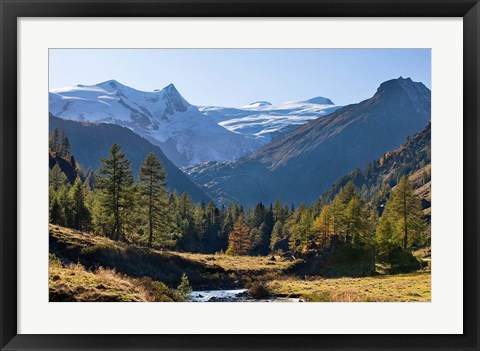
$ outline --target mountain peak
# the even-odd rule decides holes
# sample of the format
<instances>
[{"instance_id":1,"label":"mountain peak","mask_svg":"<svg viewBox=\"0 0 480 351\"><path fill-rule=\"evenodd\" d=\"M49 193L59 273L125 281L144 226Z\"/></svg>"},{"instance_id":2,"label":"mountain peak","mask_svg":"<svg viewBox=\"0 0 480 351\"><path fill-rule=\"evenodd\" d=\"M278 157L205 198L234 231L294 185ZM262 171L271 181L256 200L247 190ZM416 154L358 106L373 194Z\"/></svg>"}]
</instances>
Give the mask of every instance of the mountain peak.
<instances>
[{"instance_id":1,"label":"mountain peak","mask_svg":"<svg viewBox=\"0 0 480 351\"><path fill-rule=\"evenodd\" d=\"M110 90L112 89L117 90L125 88L129 88L128 87L114 79L110 79L112 80L109 80L96 84L96 86L109 90Z\"/></svg>"},{"instance_id":2,"label":"mountain peak","mask_svg":"<svg viewBox=\"0 0 480 351\"><path fill-rule=\"evenodd\" d=\"M245 108L254 108L268 106L272 106L272 103L271 103L267 101L256 101L242 107Z\"/></svg>"},{"instance_id":3,"label":"mountain peak","mask_svg":"<svg viewBox=\"0 0 480 351\"><path fill-rule=\"evenodd\" d=\"M374 95L373 100L378 101L395 101L397 104L409 101L415 105L417 109L422 109L425 111L430 111L431 96L431 92L422 82L415 82L410 78L399 77L399 78L386 81L381 84Z\"/></svg>"},{"instance_id":4,"label":"mountain peak","mask_svg":"<svg viewBox=\"0 0 480 351\"><path fill-rule=\"evenodd\" d=\"M161 90L163 93L163 99L167 105L167 113L173 114L173 111L185 112L188 108L190 104L187 102L179 92L173 83L171 83Z\"/></svg>"},{"instance_id":5,"label":"mountain peak","mask_svg":"<svg viewBox=\"0 0 480 351\"><path fill-rule=\"evenodd\" d=\"M171 94L179 94L179 93L174 84L172 83L170 83L170 84L166 86L163 90Z\"/></svg>"},{"instance_id":6,"label":"mountain peak","mask_svg":"<svg viewBox=\"0 0 480 351\"><path fill-rule=\"evenodd\" d=\"M325 97L319 96L306 100L303 101L306 103L316 104L325 105L334 105L334 103L329 99Z\"/></svg>"},{"instance_id":7,"label":"mountain peak","mask_svg":"<svg viewBox=\"0 0 480 351\"><path fill-rule=\"evenodd\" d=\"M402 89L407 90L413 87L422 87L426 89L428 89L420 82L414 82L410 77L404 78L401 75L399 78L395 79L388 80L380 84L379 89L378 87L377 92L379 92L387 90L398 87L404 88Z\"/></svg>"}]
</instances>

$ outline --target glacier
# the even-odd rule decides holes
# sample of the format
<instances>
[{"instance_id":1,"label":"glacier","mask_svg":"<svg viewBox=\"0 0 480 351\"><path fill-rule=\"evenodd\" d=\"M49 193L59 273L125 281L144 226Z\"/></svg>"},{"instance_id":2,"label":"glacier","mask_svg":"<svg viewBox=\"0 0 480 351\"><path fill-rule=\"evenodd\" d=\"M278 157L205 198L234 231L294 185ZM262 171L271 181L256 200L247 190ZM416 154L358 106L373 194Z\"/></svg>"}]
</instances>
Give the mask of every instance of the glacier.
<instances>
[{"instance_id":1,"label":"glacier","mask_svg":"<svg viewBox=\"0 0 480 351\"><path fill-rule=\"evenodd\" d=\"M111 123L127 127L133 131L161 148L170 160L172 160L179 168L210 161L226 162L240 158L254 151L278 137L310 121L326 115L340 108L327 98L319 97L301 101L290 101L277 105L273 105L267 101L258 101L240 108L234 108L192 105L182 96L173 84L150 92L141 91L122 84L115 80L110 80L94 85L84 85L80 84L70 87L49 90L49 111L52 115L65 119L88 123Z\"/></svg>"}]
</instances>

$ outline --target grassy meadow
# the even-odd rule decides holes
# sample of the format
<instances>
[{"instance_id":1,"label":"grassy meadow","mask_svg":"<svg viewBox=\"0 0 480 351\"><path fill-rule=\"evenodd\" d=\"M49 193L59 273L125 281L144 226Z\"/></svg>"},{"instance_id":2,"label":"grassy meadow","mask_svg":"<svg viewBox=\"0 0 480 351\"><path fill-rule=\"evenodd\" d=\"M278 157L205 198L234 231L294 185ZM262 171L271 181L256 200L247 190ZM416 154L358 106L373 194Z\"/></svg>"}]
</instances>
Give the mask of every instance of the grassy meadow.
<instances>
[{"instance_id":1,"label":"grassy meadow","mask_svg":"<svg viewBox=\"0 0 480 351\"><path fill-rule=\"evenodd\" d=\"M199 254L157 250L141 247L135 247L103 237L55 225L50 225L50 258L49 275L50 301L135 301L139 302L170 301L188 301L188 295L178 289L182 274L187 273L192 290L224 289L261 286L270 298L281 297L295 297L307 302L385 302L410 301L425 302L431 300L431 274L428 268L417 272L393 275L383 274L385 267L378 265L377 274L370 277L349 278L345 277L327 279L315 276L303 276L293 273L298 262L274 256L234 256L223 254ZM427 249L415 253L421 257L426 257L430 254Z\"/></svg>"}]
</instances>

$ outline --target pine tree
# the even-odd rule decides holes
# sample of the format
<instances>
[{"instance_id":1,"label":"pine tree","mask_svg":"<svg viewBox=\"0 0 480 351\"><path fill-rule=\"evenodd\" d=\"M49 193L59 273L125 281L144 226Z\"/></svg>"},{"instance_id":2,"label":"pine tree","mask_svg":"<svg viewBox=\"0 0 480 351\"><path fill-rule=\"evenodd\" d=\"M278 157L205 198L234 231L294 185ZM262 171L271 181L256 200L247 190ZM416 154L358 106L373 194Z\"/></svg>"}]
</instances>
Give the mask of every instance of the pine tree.
<instances>
[{"instance_id":1,"label":"pine tree","mask_svg":"<svg viewBox=\"0 0 480 351\"><path fill-rule=\"evenodd\" d=\"M50 187L49 190L49 222L55 224L61 224L62 222L62 212L60 203L58 199L57 192L52 188L54 187Z\"/></svg>"},{"instance_id":2,"label":"pine tree","mask_svg":"<svg viewBox=\"0 0 480 351\"><path fill-rule=\"evenodd\" d=\"M49 172L49 185L52 186L55 191L59 191L57 190L62 186L67 184L67 178L65 174L62 171L60 167L57 162Z\"/></svg>"},{"instance_id":3,"label":"pine tree","mask_svg":"<svg viewBox=\"0 0 480 351\"><path fill-rule=\"evenodd\" d=\"M192 292L192 288L189 281L188 276L184 273L183 272L179 286L178 285L177 289L186 299L191 292Z\"/></svg>"},{"instance_id":4,"label":"pine tree","mask_svg":"<svg viewBox=\"0 0 480 351\"><path fill-rule=\"evenodd\" d=\"M70 185L64 185L59 188L58 193L58 199L60 206L62 214L61 216L62 220L60 224L64 226L72 228L73 226L73 215L72 204L71 199L69 195L70 189Z\"/></svg>"},{"instance_id":5,"label":"pine tree","mask_svg":"<svg viewBox=\"0 0 480 351\"><path fill-rule=\"evenodd\" d=\"M73 186L70 191L71 206L72 214L72 227L75 229L82 230L89 226L91 219L90 213L85 203L85 189L79 177L77 177Z\"/></svg>"},{"instance_id":6,"label":"pine tree","mask_svg":"<svg viewBox=\"0 0 480 351\"><path fill-rule=\"evenodd\" d=\"M173 239L173 228L175 227L174 220L169 211L168 200L168 190L166 186L166 173L160 161L154 153L150 153L143 162L140 169L138 184L142 198L141 205L145 207L148 230L148 246L152 247L155 238L161 243L166 244Z\"/></svg>"},{"instance_id":7,"label":"pine tree","mask_svg":"<svg viewBox=\"0 0 480 351\"><path fill-rule=\"evenodd\" d=\"M132 209L132 188L133 178L129 160L128 160L118 144L113 144L110 149L108 158L102 158L96 182L96 186L100 191L100 209L104 214L104 218L109 220L108 227L109 227L107 235L116 240L122 240L125 238L123 225L124 221L123 215Z\"/></svg>"},{"instance_id":8,"label":"pine tree","mask_svg":"<svg viewBox=\"0 0 480 351\"><path fill-rule=\"evenodd\" d=\"M50 132L49 141L49 148L52 152L56 152L56 154L59 150L60 140L60 133L58 129L59 128L55 128Z\"/></svg>"},{"instance_id":9,"label":"pine tree","mask_svg":"<svg viewBox=\"0 0 480 351\"><path fill-rule=\"evenodd\" d=\"M71 151L70 144L69 140L65 132L61 132L59 137L60 139L60 143L59 152L61 157L66 158L71 155Z\"/></svg>"}]
</instances>

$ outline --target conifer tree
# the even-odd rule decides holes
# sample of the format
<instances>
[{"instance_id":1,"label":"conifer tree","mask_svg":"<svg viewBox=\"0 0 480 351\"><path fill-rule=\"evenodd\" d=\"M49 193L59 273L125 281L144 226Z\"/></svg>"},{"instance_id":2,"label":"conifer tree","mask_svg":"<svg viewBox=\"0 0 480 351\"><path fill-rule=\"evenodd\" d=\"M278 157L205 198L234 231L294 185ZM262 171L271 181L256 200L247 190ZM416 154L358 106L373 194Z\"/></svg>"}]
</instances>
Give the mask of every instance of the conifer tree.
<instances>
[{"instance_id":1,"label":"conifer tree","mask_svg":"<svg viewBox=\"0 0 480 351\"><path fill-rule=\"evenodd\" d=\"M57 192L52 188L54 187L50 187L49 192L49 222L55 224L61 224L62 220L62 212L60 203L58 199Z\"/></svg>"},{"instance_id":2,"label":"conifer tree","mask_svg":"<svg viewBox=\"0 0 480 351\"><path fill-rule=\"evenodd\" d=\"M406 250L419 239L424 229L425 225L425 221L423 217L420 200L413 192L412 186L407 177L403 176L397 185L393 190L390 198L387 202L383 213L377 228L377 238L382 245L399 246Z\"/></svg>"},{"instance_id":3,"label":"conifer tree","mask_svg":"<svg viewBox=\"0 0 480 351\"><path fill-rule=\"evenodd\" d=\"M57 152L59 151L60 139L60 133L58 129L59 128L55 128L50 132L49 141L49 149L53 152Z\"/></svg>"},{"instance_id":4,"label":"conifer tree","mask_svg":"<svg viewBox=\"0 0 480 351\"><path fill-rule=\"evenodd\" d=\"M316 245L319 249L323 249L327 244L327 242L329 235L333 234L333 230L331 222L330 205L324 205L321 211L319 216L315 218L312 227L314 233Z\"/></svg>"},{"instance_id":5,"label":"conifer tree","mask_svg":"<svg viewBox=\"0 0 480 351\"><path fill-rule=\"evenodd\" d=\"M119 144L113 144L110 149L108 157L101 159L101 165L98 172L96 183L97 188L100 190L99 199L100 210L103 212L103 218L109 222L107 227L109 227L107 235L116 240L122 240L125 238L123 225L125 212L132 209L132 188L133 178L129 160L126 157L125 153L121 151Z\"/></svg>"},{"instance_id":6,"label":"conifer tree","mask_svg":"<svg viewBox=\"0 0 480 351\"><path fill-rule=\"evenodd\" d=\"M174 224L173 219L170 215L168 203L168 190L166 186L166 173L160 161L154 153L150 153L143 162L140 169L138 184L140 192L142 197L141 202L141 206L145 208L146 217L148 229L148 246L152 247L155 238L164 244L172 238Z\"/></svg>"},{"instance_id":7,"label":"conifer tree","mask_svg":"<svg viewBox=\"0 0 480 351\"><path fill-rule=\"evenodd\" d=\"M85 203L85 189L79 177L77 177L73 186L70 191L71 206L72 214L72 227L75 229L82 230L89 226L90 220L91 220L90 213Z\"/></svg>"},{"instance_id":8,"label":"conifer tree","mask_svg":"<svg viewBox=\"0 0 480 351\"><path fill-rule=\"evenodd\" d=\"M72 228L73 226L73 217L72 204L71 199L69 195L70 189L70 185L64 185L59 188L57 193L58 199L62 213L61 218L62 219L60 224L64 226Z\"/></svg>"},{"instance_id":9,"label":"conifer tree","mask_svg":"<svg viewBox=\"0 0 480 351\"><path fill-rule=\"evenodd\" d=\"M299 253L305 253L313 247L314 241L313 235L314 233L312 226L313 220L313 208L304 208L301 212L300 217L296 224L290 227L291 234L290 236L289 245L292 250ZM301 209L303 205L301 205L297 211Z\"/></svg>"},{"instance_id":10,"label":"conifer tree","mask_svg":"<svg viewBox=\"0 0 480 351\"><path fill-rule=\"evenodd\" d=\"M67 178L65 174L62 171L57 162L49 172L49 185L52 186L55 191L58 191L60 187L67 184Z\"/></svg>"},{"instance_id":11,"label":"conifer tree","mask_svg":"<svg viewBox=\"0 0 480 351\"><path fill-rule=\"evenodd\" d=\"M277 245L280 241L284 239L284 227L280 219L278 219L275 223L275 224L272 231L270 245L270 250L273 252L277 249Z\"/></svg>"},{"instance_id":12,"label":"conifer tree","mask_svg":"<svg viewBox=\"0 0 480 351\"><path fill-rule=\"evenodd\" d=\"M69 139L63 130L60 134L60 141L59 152L61 157L66 158L71 155L71 151Z\"/></svg>"},{"instance_id":13,"label":"conifer tree","mask_svg":"<svg viewBox=\"0 0 480 351\"><path fill-rule=\"evenodd\" d=\"M358 196L353 196L346 206L344 212L344 218L346 229L346 235L352 238L352 240L354 243L364 239L368 230L368 216L366 206L363 202Z\"/></svg>"},{"instance_id":14,"label":"conifer tree","mask_svg":"<svg viewBox=\"0 0 480 351\"><path fill-rule=\"evenodd\" d=\"M228 240L229 245L227 251L228 254L237 255L247 255L252 247L252 243L250 237L250 231L248 227L245 223L244 216L245 215L241 214L238 219L235 223L232 230L229 235Z\"/></svg>"}]
</instances>

